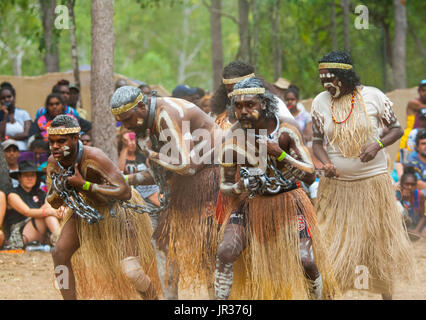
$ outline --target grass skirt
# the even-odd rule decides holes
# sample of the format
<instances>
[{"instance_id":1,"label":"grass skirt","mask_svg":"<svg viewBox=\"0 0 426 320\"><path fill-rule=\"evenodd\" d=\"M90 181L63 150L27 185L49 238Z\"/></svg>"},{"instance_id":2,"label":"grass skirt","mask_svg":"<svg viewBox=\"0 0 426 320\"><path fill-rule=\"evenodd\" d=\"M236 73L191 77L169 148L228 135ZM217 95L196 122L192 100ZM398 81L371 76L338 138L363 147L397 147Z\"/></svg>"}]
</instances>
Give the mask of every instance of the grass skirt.
<instances>
[{"instance_id":1,"label":"grass skirt","mask_svg":"<svg viewBox=\"0 0 426 320\"><path fill-rule=\"evenodd\" d=\"M138 256L143 270L150 278L158 294L161 294L161 288L156 268L155 255L151 242L152 228L148 214L140 214L133 210L122 208L117 201L114 206L117 216L116 218L111 217L108 207L97 207L89 199L85 199L88 203L97 209L105 219L91 226L84 219L76 218L78 234L81 246L72 257L72 264L76 281L77 299L141 299L139 294L122 271L120 262L128 256ZM132 188L132 197L130 201L133 204L143 204L143 200L137 191ZM71 216L73 211L69 210L68 220Z\"/></svg>"},{"instance_id":2,"label":"grass skirt","mask_svg":"<svg viewBox=\"0 0 426 320\"><path fill-rule=\"evenodd\" d=\"M181 284L187 283L194 287L194 280L198 279L198 282L211 283L214 272L214 262L217 245L218 226L214 218L214 213L219 191L219 180L218 167L209 167L192 176L174 175L170 182L170 207L161 214L158 227L153 236L162 247L168 247L168 262L172 261L178 267Z\"/></svg>"},{"instance_id":3,"label":"grass skirt","mask_svg":"<svg viewBox=\"0 0 426 320\"><path fill-rule=\"evenodd\" d=\"M368 289L373 292L384 293L390 293L392 289L392 283L397 276L407 279L413 275L414 258L409 240L403 222L403 218L397 208L395 194L389 174L383 174L369 178L355 181L343 181L324 177L320 179L316 207L322 233L326 238L330 256L340 287L342 291L359 287L361 271L360 266L367 267L369 276Z\"/></svg>"},{"instance_id":4,"label":"grass skirt","mask_svg":"<svg viewBox=\"0 0 426 320\"><path fill-rule=\"evenodd\" d=\"M278 300L301 299L308 299L311 283L306 279L300 256L300 246L299 227L297 215L303 215L309 227L311 235L315 261L323 279L324 298L329 298L333 296L336 288L333 273L328 263L327 255L320 236L313 207L304 190L296 189L279 195L271 196L254 197L246 202L244 210L246 217L246 237L248 245L234 264L234 281L230 297L232 299L247 299L251 300L268 299Z\"/></svg>"}]
</instances>

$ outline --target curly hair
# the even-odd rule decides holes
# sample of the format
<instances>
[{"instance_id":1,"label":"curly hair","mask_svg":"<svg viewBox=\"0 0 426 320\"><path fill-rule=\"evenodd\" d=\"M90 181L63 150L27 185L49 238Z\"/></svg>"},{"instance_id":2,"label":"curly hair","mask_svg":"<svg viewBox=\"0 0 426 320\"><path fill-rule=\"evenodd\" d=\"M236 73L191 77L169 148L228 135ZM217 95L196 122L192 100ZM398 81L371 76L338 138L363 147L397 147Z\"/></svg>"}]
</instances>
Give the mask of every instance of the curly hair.
<instances>
[{"instance_id":1,"label":"curly hair","mask_svg":"<svg viewBox=\"0 0 426 320\"><path fill-rule=\"evenodd\" d=\"M261 111L266 119L274 118L278 110L278 102L274 95L267 90L262 94L257 94L259 102L266 101L266 109ZM248 78L242 80L235 84L234 90L238 89L249 88L265 88L262 80L258 78ZM230 112L230 117L233 118L235 117L234 110L234 98L231 98L231 104L232 112Z\"/></svg>"},{"instance_id":2,"label":"curly hair","mask_svg":"<svg viewBox=\"0 0 426 320\"><path fill-rule=\"evenodd\" d=\"M361 84L359 75L354 71L354 68L348 70L331 68L330 67L329 71L335 74L342 83L345 88L353 89L357 86ZM334 63L341 63L353 65L352 59L350 55L346 52L342 51L332 51L321 58L318 62L321 63L327 62Z\"/></svg>"},{"instance_id":3,"label":"curly hair","mask_svg":"<svg viewBox=\"0 0 426 320\"><path fill-rule=\"evenodd\" d=\"M72 128L79 127L79 123L78 122L75 118L68 115L62 114L57 116L52 120L51 125L51 127L58 127L63 126L66 128Z\"/></svg>"}]
</instances>

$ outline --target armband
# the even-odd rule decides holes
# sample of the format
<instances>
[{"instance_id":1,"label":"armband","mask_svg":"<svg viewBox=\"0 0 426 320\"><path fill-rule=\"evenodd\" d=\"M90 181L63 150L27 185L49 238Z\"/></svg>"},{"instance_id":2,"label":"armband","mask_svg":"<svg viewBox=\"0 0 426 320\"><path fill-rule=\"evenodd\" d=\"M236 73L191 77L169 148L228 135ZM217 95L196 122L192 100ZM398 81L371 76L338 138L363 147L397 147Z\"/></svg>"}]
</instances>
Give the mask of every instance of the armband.
<instances>
[{"instance_id":1,"label":"armband","mask_svg":"<svg viewBox=\"0 0 426 320\"><path fill-rule=\"evenodd\" d=\"M278 156L277 161L281 162L282 161L284 160L287 155L287 154L284 150L279 157Z\"/></svg>"},{"instance_id":2,"label":"armband","mask_svg":"<svg viewBox=\"0 0 426 320\"><path fill-rule=\"evenodd\" d=\"M90 188L91 183L89 181L85 181L85 182L82 188L83 190L88 191Z\"/></svg>"}]
</instances>

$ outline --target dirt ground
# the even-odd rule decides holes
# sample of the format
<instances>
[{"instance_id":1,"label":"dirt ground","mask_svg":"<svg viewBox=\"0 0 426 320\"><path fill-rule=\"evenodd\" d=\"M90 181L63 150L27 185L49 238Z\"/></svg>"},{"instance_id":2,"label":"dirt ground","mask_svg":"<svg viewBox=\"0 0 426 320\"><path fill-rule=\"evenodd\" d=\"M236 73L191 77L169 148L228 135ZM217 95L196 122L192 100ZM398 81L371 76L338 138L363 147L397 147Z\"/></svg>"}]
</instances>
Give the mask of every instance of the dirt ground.
<instances>
[{"instance_id":1,"label":"dirt ground","mask_svg":"<svg viewBox=\"0 0 426 320\"><path fill-rule=\"evenodd\" d=\"M0 253L0 300L50 300L61 299L60 293L54 288L53 281L53 263L50 253L34 252L26 252L21 254ZM417 278L413 283L408 285L398 281L395 286L394 299L407 300L426 300L426 239L424 239L413 243L416 256L417 270ZM360 300L372 300L382 298L378 295L359 290L347 292L343 297L337 297L337 299ZM188 292L181 292L181 299L208 299L207 292L203 290L198 293Z\"/></svg>"}]
</instances>

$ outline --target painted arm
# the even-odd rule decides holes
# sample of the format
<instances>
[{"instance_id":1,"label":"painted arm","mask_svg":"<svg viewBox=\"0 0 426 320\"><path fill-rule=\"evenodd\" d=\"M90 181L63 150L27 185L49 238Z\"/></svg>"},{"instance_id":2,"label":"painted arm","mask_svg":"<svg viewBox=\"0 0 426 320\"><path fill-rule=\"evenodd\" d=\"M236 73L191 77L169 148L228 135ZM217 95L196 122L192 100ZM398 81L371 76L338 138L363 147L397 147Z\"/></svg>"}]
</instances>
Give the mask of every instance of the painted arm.
<instances>
[{"instance_id":1,"label":"painted arm","mask_svg":"<svg viewBox=\"0 0 426 320\"><path fill-rule=\"evenodd\" d=\"M241 181L235 182L235 177L237 170L238 166L235 164L226 164L225 166L221 164L220 171L220 189L223 194L230 196L237 196L241 194L244 190L244 188Z\"/></svg>"},{"instance_id":2,"label":"painted arm","mask_svg":"<svg viewBox=\"0 0 426 320\"><path fill-rule=\"evenodd\" d=\"M144 171L140 171L134 174L127 175L127 177L129 185L154 185L155 183L154 179L153 178L148 170L142 170Z\"/></svg>"}]
</instances>

